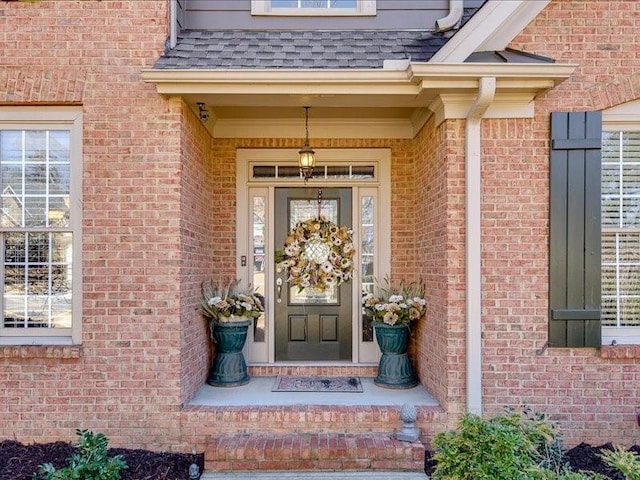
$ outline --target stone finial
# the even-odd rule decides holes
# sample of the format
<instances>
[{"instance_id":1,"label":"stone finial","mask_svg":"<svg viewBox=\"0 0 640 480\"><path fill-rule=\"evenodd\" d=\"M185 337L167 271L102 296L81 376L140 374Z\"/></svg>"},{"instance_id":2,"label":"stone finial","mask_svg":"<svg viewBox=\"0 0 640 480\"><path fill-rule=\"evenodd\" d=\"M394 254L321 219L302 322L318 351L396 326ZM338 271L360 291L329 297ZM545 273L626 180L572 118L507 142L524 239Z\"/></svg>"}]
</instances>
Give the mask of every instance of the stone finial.
<instances>
[{"instance_id":1,"label":"stone finial","mask_svg":"<svg viewBox=\"0 0 640 480\"><path fill-rule=\"evenodd\" d=\"M194 464L190 464L188 472L190 480L196 480L200 479L200 471L198 465Z\"/></svg>"},{"instance_id":2,"label":"stone finial","mask_svg":"<svg viewBox=\"0 0 640 480\"><path fill-rule=\"evenodd\" d=\"M402 429L396 432L396 438L401 441L414 442L419 439L419 430L415 425L417 418L417 412L415 406L406 402L402 407L400 413L400 418L403 423Z\"/></svg>"}]
</instances>

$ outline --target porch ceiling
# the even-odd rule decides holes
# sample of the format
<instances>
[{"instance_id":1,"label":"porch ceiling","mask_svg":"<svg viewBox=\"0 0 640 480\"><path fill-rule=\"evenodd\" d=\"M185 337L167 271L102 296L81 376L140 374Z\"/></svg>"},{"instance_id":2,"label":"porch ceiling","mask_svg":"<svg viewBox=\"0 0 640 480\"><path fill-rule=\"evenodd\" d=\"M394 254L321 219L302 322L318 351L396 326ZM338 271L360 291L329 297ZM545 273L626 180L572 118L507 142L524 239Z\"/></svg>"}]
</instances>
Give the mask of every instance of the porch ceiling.
<instances>
[{"instance_id":1,"label":"porch ceiling","mask_svg":"<svg viewBox=\"0 0 640 480\"><path fill-rule=\"evenodd\" d=\"M576 66L564 64L506 64L484 63L438 64L406 62L396 69L350 70L245 70L183 70L151 69L142 71L142 80L155 84L159 94L168 97L179 96L197 112L197 102L204 102L210 118L205 127L216 137L261 135L251 130L253 125L261 125L264 136L273 136L264 126L268 124L278 125L279 137L301 137L299 121L303 106L311 106L315 137L326 136L320 131L332 123L363 122L371 126L377 120L387 129L392 123L399 127L394 136L409 137L414 135L434 112L441 121L447 118L464 118L476 95L481 77L495 77L497 87L495 104L487 116L500 117L529 116L533 113L532 100L539 94L555 86L570 76ZM375 129L370 129L370 137L380 136Z\"/></svg>"}]
</instances>

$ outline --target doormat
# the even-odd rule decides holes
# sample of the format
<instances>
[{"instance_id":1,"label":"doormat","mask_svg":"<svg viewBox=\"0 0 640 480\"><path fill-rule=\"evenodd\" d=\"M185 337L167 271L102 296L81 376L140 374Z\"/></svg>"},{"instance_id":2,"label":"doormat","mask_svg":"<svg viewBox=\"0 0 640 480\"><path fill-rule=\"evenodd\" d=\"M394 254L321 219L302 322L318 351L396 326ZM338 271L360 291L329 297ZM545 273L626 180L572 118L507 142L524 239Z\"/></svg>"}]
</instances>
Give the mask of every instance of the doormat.
<instances>
[{"instance_id":1,"label":"doormat","mask_svg":"<svg viewBox=\"0 0 640 480\"><path fill-rule=\"evenodd\" d=\"M351 393L363 393L363 388L359 378L355 377L330 377L308 376L278 376L272 388L272 392L328 392Z\"/></svg>"}]
</instances>

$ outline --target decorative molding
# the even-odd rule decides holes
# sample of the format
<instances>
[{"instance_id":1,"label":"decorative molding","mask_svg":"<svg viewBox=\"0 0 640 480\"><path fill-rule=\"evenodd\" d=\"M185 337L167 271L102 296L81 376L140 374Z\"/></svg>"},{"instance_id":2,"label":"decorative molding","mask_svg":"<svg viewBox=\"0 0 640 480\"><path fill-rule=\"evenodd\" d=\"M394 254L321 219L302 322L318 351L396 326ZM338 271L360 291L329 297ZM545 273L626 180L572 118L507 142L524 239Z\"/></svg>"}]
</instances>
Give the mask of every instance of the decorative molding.
<instances>
[{"instance_id":1,"label":"decorative molding","mask_svg":"<svg viewBox=\"0 0 640 480\"><path fill-rule=\"evenodd\" d=\"M474 16L430 59L428 63L457 63L464 62L467 57L476 51L485 51L502 50L549 4L551 0L512 0L508 1L500 0L488 0Z\"/></svg>"},{"instance_id":2,"label":"decorative molding","mask_svg":"<svg viewBox=\"0 0 640 480\"><path fill-rule=\"evenodd\" d=\"M83 99L86 75L82 71L67 69L50 70L26 66L28 67L3 67L0 71L0 104L32 103L49 104L80 104Z\"/></svg>"},{"instance_id":3,"label":"decorative molding","mask_svg":"<svg viewBox=\"0 0 640 480\"><path fill-rule=\"evenodd\" d=\"M534 115L534 96L526 93L504 93L496 95L483 118L532 118ZM435 114L436 125L441 124L445 120L466 118L477 95L471 94L440 94L428 108Z\"/></svg>"}]
</instances>

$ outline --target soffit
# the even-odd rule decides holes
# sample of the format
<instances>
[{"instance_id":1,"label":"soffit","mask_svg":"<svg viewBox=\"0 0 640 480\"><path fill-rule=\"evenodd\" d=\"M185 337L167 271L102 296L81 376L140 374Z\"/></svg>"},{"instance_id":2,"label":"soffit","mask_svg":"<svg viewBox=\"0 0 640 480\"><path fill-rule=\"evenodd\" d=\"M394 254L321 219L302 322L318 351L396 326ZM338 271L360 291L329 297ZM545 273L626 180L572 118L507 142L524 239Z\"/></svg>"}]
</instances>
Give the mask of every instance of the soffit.
<instances>
[{"instance_id":1,"label":"soffit","mask_svg":"<svg viewBox=\"0 0 640 480\"><path fill-rule=\"evenodd\" d=\"M222 136L210 126L225 121L236 126L244 122L264 123L265 119L294 119L299 122L301 107L313 106L313 117L329 120L361 120L366 124L377 118L388 125L389 120L404 122L406 136L413 136L432 112L439 115L439 121L448 118L464 118L477 93L480 77L496 77L496 101L488 113L489 117L532 116L535 96L550 89L570 76L576 66L563 64L533 63L472 63L450 64L410 63L402 69L348 70L283 69L273 70L155 70L142 71L143 80L156 84L157 92L167 97L180 96L196 111L197 102L203 103L210 114L211 124L207 126L214 136ZM288 130L275 130L286 136ZM224 136L232 135L231 131L225 131ZM299 132L292 132L290 136L298 136ZM280 122L281 128L287 123Z\"/></svg>"}]
</instances>

